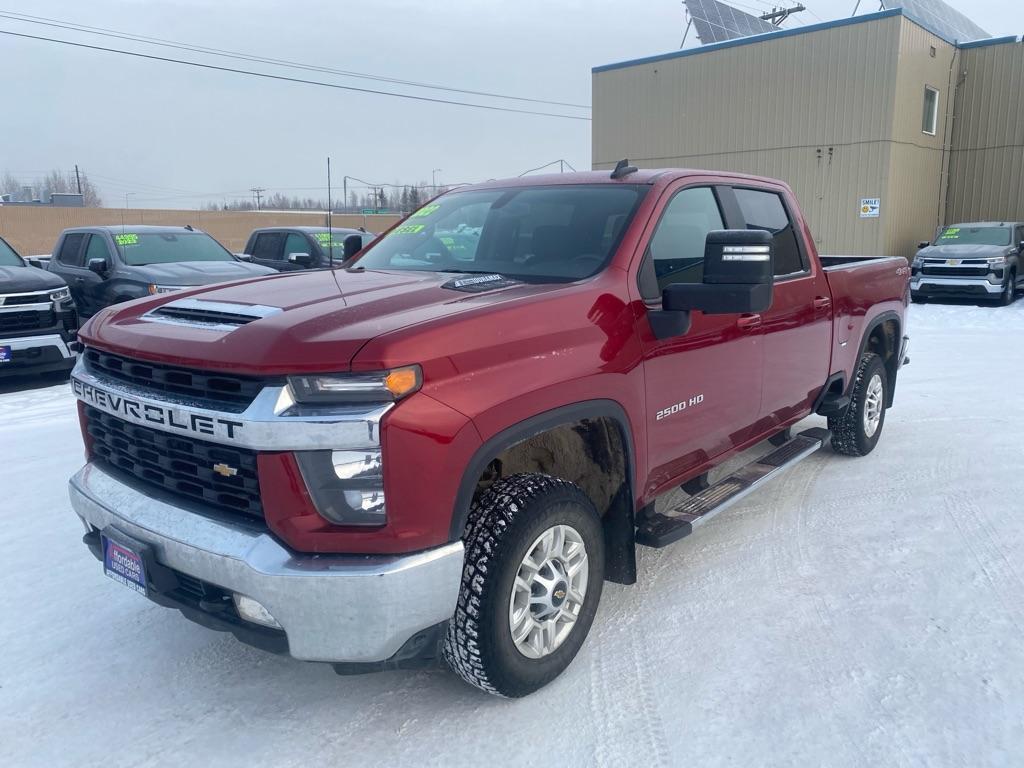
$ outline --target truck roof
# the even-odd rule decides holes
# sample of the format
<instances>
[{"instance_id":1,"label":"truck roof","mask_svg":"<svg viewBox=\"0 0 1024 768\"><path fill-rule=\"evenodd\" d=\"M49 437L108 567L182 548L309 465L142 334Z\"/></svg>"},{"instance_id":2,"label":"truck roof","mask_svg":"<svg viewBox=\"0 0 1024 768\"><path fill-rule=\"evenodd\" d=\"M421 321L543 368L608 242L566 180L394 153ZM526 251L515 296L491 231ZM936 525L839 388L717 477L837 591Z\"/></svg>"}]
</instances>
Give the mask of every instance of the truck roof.
<instances>
[{"instance_id":1,"label":"truck roof","mask_svg":"<svg viewBox=\"0 0 1024 768\"><path fill-rule=\"evenodd\" d=\"M587 171L564 173L542 174L504 179L497 179L457 188L451 191L462 191L470 189L504 188L518 186L572 185L589 184L607 184L612 183L653 185L659 183L665 184L689 176L710 176L776 184L785 184L776 179L737 173L699 169L662 168L658 169L641 169L617 179L611 179L611 170Z\"/></svg>"},{"instance_id":2,"label":"truck roof","mask_svg":"<svg viewBox=\"0 0 1024 768\"><path fill-rule=\"evenodd\" d=\"M1012 221L989 221L985 222L969 222L955 223L947 226L959 228L997 227L1007 227L1024 226L1024 223Z\"/></svg>"},{"instance_id":3,"label":"truck roof","mask_svg":"<svg viewBox=\"0 0 1024 768\"><path fill-rule=\"evenodd\" d=\"M318 233L337 232L356 234L373 234L357 228L339 227L297 226L284 225L259 228L252 230L252 234L274 231L294 231L312 234Z\"/></svg>"},{"instance_id":4,"label":"truck roof","mask_svg":"<svg viewBox=\"0 0 1024 768\"><path fill-rule=\"evenodd\" d=\"M92 230L99 230L108 232L112 234L119 234L125 232L156 234L188 232L205 233L204 231L194 227L190 229L182 226L140 225L129 224L119 225L110 225L82 226L67 228L63 232L70 232Z\"/></svg>"}]
</instances>

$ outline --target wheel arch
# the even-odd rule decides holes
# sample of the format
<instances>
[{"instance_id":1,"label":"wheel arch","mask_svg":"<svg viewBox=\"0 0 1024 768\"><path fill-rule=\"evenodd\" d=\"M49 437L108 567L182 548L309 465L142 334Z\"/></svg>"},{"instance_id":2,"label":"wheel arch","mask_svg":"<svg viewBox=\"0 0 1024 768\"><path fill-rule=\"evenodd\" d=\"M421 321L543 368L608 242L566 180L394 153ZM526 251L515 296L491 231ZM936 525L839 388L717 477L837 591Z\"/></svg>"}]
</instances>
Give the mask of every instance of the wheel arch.
<instances>
[{"instance_id":1,"label":"wheel arch","mask_svg":"<svg viewBox=\"0 0 1024 768\"><path fill-rule=\"evenodd\" d=\"M899 367L899 353L901 348L903 323L897 312L890 310L881 313L870 321L865 327L856 358L854 358L854 366L858 365L865 352L874 352L882 358L887 375L886 407L891 406L894 398L896 380ZM851 395L855 380L856 366L846 381L846 395Z\"/></svg>"},{"instance_id":2,"label":"wheel arch","mask_svg":"<svg viewBox=\"0 0 1024 768\"><path fill-rule=\"evenodd\" d=\"M602 510L602 505L595 503L602 515L606 548L606 578L617 583L633 584L636 578L634 511L636 458L632 429L625 409L615 400L597 399L568 404L544 412L507 427L486 440L474 453L462 475L456 496L449 533L449 541L458 541L463 535L470 507L488 469L501 456L544 435L561 430L575 430L587 423L601 423L613 425L622 449L621 481Z\"/></svg>"}]
</instances>

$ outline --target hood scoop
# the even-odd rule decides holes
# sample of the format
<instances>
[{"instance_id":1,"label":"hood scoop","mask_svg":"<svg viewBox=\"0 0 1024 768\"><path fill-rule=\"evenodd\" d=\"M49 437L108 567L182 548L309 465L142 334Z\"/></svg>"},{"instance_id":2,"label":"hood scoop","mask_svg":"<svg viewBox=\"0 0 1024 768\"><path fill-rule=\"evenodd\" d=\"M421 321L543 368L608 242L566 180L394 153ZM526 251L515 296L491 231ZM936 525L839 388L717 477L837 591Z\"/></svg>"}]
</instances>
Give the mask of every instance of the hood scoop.
<instances>
[{"instance_id":1,"label":"hood scoop","mask_svg":"<svg viewBox=\"0 0 1024 768\"><path fill-rule=\"evenodd\" d=\"M277 307L205 300L193 298L185 298L168 303L146 313L140 319L152 322L156 322L228 332L254 321L278 314L284 310Z\"/></svg>"}]
</instances>

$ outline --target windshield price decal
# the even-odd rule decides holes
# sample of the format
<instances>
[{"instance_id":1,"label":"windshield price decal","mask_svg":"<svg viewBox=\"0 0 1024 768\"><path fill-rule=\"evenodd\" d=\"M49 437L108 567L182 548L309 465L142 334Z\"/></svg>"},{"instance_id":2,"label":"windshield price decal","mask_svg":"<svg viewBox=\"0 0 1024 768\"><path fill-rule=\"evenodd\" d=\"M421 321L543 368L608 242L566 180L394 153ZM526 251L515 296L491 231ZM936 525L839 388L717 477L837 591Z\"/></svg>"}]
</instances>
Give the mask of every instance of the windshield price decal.
<instances>
[{"instance_id":1,"label":"windshield price decal","mask_svg":"<svg viewBox=\"0 0 1024 768\"><path fill-rule=\"evenodd\" d=\"M314 233L313 236L322 247L344 248L344 242L332 241L331 235L327 233Z\"/></svg>"},{"instance_id":2,"label":"windshield price decal","mask_svg":"<svg viewBox=\"0 0 1024 768\"><path fill-rule=\"evenodd\" d=\"M425 227L425 225L406 225L399 227L392 232L395 234L415 234L421 232Z\"/></svg>"},{"instance_id":3,"label":"windshield price decal","mask_svg":"<svg viewBox=\"0 0 1024 768\"><path fill-rule=\"evenodd\" d=\"M137 245L139 242L139 236L136 234L118 234L114 236L114 238L117 245L120 246Z\"/></svg>"},{"instance_id":4,"label":"windshield price decal","mask_svg":"<svg viewBox=\"0 0 1024 768\"><path fill-rule=\"evenodd\" d=\"M424 207L410 216L410 218L416 218L427 217L441 208L440 204L432 204Z\"/></svg>"},{"instance_id":5,"label":"windshield price decal","mask_svg":"<svg viewBox=\"0 0 1024 768\"><path fill-rule=\"evenodd\" d=\"M950 238L956 238L959 236L960 230L959 228L949 228L945 230L942 236L943 239Z\"/></svg>"}]
</instances>

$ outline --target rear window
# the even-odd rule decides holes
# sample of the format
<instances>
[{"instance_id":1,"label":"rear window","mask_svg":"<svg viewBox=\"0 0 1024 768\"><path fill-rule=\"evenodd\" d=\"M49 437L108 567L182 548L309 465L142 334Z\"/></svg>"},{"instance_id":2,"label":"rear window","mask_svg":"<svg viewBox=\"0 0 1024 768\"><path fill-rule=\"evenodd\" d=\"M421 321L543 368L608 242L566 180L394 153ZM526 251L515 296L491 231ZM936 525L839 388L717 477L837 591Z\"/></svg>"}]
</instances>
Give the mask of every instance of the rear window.
<instances>
[{"instance_id":1,"label":"rear window","mask_svg":"<svg viewBox=\"0 0 1024 768\"><path fill-rule=\"evenodd\" d=\"M1005 246L1010 245L1012 230L1008 227L969 227L953 226L945 229L936 241L934 245L944 245L955 244Z\"/></svg>"},{"instance_id":2,"label":"rear window","mask_svg":"<svg viewBox=\"0 0 1024 768\"><path fill-rule=\"evenodd\" d=\"M204 261L232 261L234 256L209 235L198 232L137 233L127 231L114 234L113 239L125 264L135 266L164 263Z\"/></svg>"},{"instance_id":3,"label":"rear window","mask_svg":"<svg viewBox=\"0 0 1024 768\"><path fill-rule=\"evenodd\" d=\"M536 282L560 282L588 277L600 271L608 262L647 188L641 185L611 184L601 185L545 186L451 192L422 208L376 242L355 266L367 268L465 273L499 274Z\"/></svg>"},{"instance_id":4,"label":"rear window","mask_svg":"<svg viewBox=\"0 0 1024 768\"><path fill-rule=\"evenodd\" d=\"M12 248L4 241L0 238L0 266L24 266L24 264L20 258Z\"/></svg>"}]
</instances>

